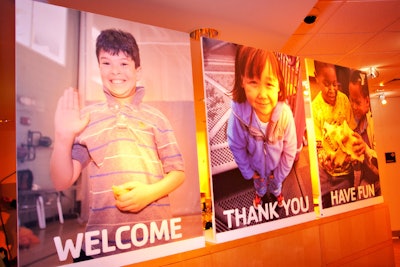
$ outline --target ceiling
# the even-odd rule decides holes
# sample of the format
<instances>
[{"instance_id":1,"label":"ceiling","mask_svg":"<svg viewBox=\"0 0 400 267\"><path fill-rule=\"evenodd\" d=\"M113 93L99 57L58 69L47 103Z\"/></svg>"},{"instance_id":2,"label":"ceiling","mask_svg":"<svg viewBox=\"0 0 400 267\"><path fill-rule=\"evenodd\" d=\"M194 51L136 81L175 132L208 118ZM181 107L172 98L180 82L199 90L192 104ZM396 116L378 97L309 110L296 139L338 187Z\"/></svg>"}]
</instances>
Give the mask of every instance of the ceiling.
<instances>
[{"instance_id":1,"label":"ceiling","mask_svg":"<svg viewBox=\"0 0 400 267\"><path fill-rule=\"evenodd\" d=\"M369 81L370 93L375 95L377 90L384 90L389 97L400 97L400 0L301 0L252 0L245 2L240 0L97 0L94 6L92 1L72 0L47 0L46 2L81 10L112 16L176 30L189 33L195 29L209 27L217 29L220 33L217 39L253 46L333 63L338 65L365 70L375 66L379 73L378 77ZM318 16L314 24L307 24L303 22L304 17L311 14Z\"/></svg>"},{"instance_id":2,"label":"ceiling","mask_svg":"<svg viewBox=\"0 0 400 267\"><path fill-rule=\"evenodd\" d=\"M400 1L376 1L368 0L366 1L320 1L315 4L315 11L318 15L317 21L311 26L302 22L285 44L282 50L286 52L334 63L338 65L367 70L371 67L376 67L379 73L378 77L369 81L370 93L373 94L383 89L390 96L400 96Z\"/></svg>"}]
</instances>

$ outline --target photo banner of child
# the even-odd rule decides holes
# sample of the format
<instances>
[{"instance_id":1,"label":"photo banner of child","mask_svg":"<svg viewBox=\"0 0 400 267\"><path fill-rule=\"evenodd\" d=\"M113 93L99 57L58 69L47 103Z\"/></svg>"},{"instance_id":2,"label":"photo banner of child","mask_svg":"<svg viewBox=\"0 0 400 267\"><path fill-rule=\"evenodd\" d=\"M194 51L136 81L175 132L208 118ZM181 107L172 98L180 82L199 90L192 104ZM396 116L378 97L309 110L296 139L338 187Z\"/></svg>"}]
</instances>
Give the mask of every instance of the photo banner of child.
<instances>
[{"instance_id":1,"label":"photo banner of child","mask_svg":"<svg viewBox=\"0 0 400 267\"><path fill-rule=\"evenodd\" d=\"M318 163L320 190L320 206L322 215L334 214L382 202L375 140L374 135L374 126L369 94L367 74L361 71L306 58L307 73L310 85L312 113Z\"/></svg>"},{"instance_id":2,"label":"photo banner of child","mask_svg":"<svg viewBox=\"0 0 400 267\"><path fill-rule=\"evenodd\" d=\"M31 108L32 128L40 127L42 132L49 133L53 141L49 149L36 149L36 158L19 162L18 167L20 171L29 169L32 176L30 190L24 189L23 195L39 199L41 217L27 216L27 211L21 210L21 226L25 226L39 236L39 242L20 249L19 254L23 266L53 260L55 266L65 265L90 266L123 266L206 246L202 223L196 147L194 101L191 66L190 40L188 34L120 19L58 7L67 14L67 25L75 25L74 30L65 30L66 39L76 42L67 58L75 57L75 76L69 80L56 79L64 74L62 69L73 68L74 64L59 67L59 62L38 59L45 62L30 69L26 67L36 61L31 58L39 56L25 47L20 47L17 54L18 66L17 73L19 84L29 83L40 87L17 87L17 93L54 104L40 105L46 112L37 112L37 106L18 106L18 114L24 114ZM51 192L58 196L57 202L59 221L49 220L55 213L48 207L49 199L44 195ZM42 84L40 73L46 73L50 69L55 69L55 77L47 77L50 82ZM38 9L27 8L34 11L33 16L47 16ZM18 125L19 137L28 129ZM38 3L43 10L51 4ZM52 93L46 94L47 99L41 99L43 91ZM48 33L42 28L43 41ZM39 81L34 81L36 71Z\"/></svg>"},{"instance_id":3,"label":"photo banner of child","mask_svg":"<svg viewBox=\"0 0 400 267\"><path fill-rule=\"evenodd\" d=\"M213 206L213 234L210 240L218 243L273 230L315 219L312 192L306 129L304 102L300 78L300 63L299 58L227 42L206 38L202 38L202 45L205 95L206 101L207 124L210 158Z\"/></svg>"}]
</instances>

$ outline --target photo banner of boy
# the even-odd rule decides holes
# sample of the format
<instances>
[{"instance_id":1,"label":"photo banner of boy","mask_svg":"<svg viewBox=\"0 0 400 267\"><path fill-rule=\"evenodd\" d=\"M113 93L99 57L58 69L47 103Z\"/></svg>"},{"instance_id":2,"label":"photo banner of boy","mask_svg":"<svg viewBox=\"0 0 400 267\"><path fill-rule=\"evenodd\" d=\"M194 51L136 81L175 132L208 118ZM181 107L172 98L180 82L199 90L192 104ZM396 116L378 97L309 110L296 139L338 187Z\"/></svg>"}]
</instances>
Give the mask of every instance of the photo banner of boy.
<instances>
[{"instance_id":1,"label":"photo banner of boy","mask_svg":"<svg viewBox=\"0 0 400 267\"><path fill-rule=\"evenodd\" d=\"M189 34L116 18L60 7L36 1L18 1L16 5L17 117L22 118L17 126L18 160L18 208L20 243L18 254L21 267L36 264L55 266L67 265L80 266L121 266L145 261L199 248L205 246L201 213L191 59Z\"/></svg>"},{"instance_id":2,"label":"photo banner of boy","mask_svg":"<svg viewBox=\"0 0 400 267\"><path fill-rule=\"evenodd\" d=\"M303 95L301 88L300 73L300 63L299 58L207 38L202 38L203 68L209 149L209 161L211 172L211 181L213 206L213 232L209 240L218 243L266 232L315 219L310 174Z\"/></svg>"},{"instance_id":3,"label":"photo banner of boy","mask_svg":"<svg viewBox=\"0 0 400 267\"><path fill-rule=\"evenodd\" d=\"M366 72L310 59L305 59L306 73L309 82L311 102L311 110L314 132L311 139L315 140L314 144L317 152L320 194L320 207L321 215L331 215L383 202L381 194L376 148L376 144L374 136L374 124L370 102L368 84L368 78Z\"/></svg>"}]
</instances>

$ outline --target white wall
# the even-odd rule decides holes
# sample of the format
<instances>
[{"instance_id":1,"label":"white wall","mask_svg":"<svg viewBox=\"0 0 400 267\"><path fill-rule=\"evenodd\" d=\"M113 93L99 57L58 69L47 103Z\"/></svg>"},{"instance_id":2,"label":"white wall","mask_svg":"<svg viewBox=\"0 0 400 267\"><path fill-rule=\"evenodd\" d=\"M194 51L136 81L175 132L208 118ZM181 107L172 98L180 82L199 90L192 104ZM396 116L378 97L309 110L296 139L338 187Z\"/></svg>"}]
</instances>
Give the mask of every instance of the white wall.
<instances>
[{"instance_id":1,"label":"white wall","mask_svg":"<svg viewBox=\"0 0 400 267\"><path fill-rule=\"evenodd\" d=\"M47 57L42 54L23 44L16 42L16 143L17 147L27 143L27 135L28 131L40 131L43 136L47 136L54 140L54 113L57 101L65 89L70 86L77 86L78 76L78 27L79 25L78 12L70 10L67 15L69 23L65 32L68 41L65 44L66 55L64 65ZM31 169L34 175L34 183L43 188L54 188L50 181L49 168L49 164L51 148L39 147L36 150L36 159L32 161L17 162L17 170L26 169ZM18 100L21 96L32 100L31 105L21 104ZM20 123L21 116L30 119L30 125L24 125Z\"/></svg>"},{"instance_id":2,"label":"white wall","mask_svg":"<svg viewBox=\"0 0 400 267\"><path fill-rule=\"evenodd\" d=\"M400 231L400 199L399 195L400 177L400 109L400 98L387 98L388 102L386 105L381 105L377 97L371 99L371 104L375 125L375 134L377 146L378 159L380 178L384 200L389 206L391 221L391 225L392 231ZM385 152L396 152L396 163L385 163Z\"/></svg>"},{"instance_id":3,"label":"white wall","mask_svg":"<svg viewBox=\"0 0 400 267\"><path fill-rule=\"evenodd\" d=\"M62 34L68 41L62 42L62 46L66 55L62 62L37 50L28 42L16 42L16 118L16 146L19 147L27 144L27 137L28 131L40 132L43 136L47 136L54 140L54 113L57 101L64 89L70 86L77 86L78 76L79 15L78 11L69 10L66 15L68 23ZM50 157L52 150L52 146L48 147L37 147L34 160L17 161L17 170L31 169L34 177L34 184L41 189L53 189L54 187L50 178ZM62 199L64 213L72 211L74 204L72 196L73 192L67 192ZM35 209L28 212L20 211L19 219L21 224L36 220L37 218ZM50 205L46 209L46 217L50 217L58 213L55 205ZM28 40L34 40L34 29L28 25L26 30L33 34ZM24 104L17 100L22 97L31 100L30 104ZM20 123L22 117L29 119L29 125ZM55 204L54 195L48 195L53 197L51 201ZM16 24L20 23L17 15Z\"/></svg>"}]
</instances>

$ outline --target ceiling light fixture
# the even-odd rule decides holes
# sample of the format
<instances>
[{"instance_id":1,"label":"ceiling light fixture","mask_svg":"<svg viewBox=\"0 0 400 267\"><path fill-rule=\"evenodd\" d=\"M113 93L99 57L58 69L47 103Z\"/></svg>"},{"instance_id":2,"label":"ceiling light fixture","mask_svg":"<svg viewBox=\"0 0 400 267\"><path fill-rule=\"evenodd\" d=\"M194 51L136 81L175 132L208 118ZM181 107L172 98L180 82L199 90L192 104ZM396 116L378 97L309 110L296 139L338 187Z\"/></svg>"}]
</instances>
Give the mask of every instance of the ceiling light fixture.
<instances>
[{"instance_id":1,"label":"ceiling light fixture","mask_svg":"<svg viewBox=\"0 0 400 267\"><path fill-rule=\"evenodd\" d=\"M379 75L379 73L376 67L370 67L369 70L368 77L371 77L369 78L374 79L378 77Z\"/></svg>"},{"instance_id":2,"label":"ceiling light fixture","mask_svg":"<svg viewBox=\"0 0 400 267\"><path fill-rule=\"evenodd\" d=\"M383 105L387 104L387 101L384 93L381 93L379 96L379 98L381 102L382 106Z\"/></svg>"},{"instance_id":3,"label":"ceiling light fixture","mask_svg":"<svg viewBox=\"0 0 400 267\"><path fill-rule=\"evenodd\" d=\"M219 34L218 30L211 28L199 28L201 29L196 29L191 32L190 33L190 37L194 40L200 40L201 37L214 38L218 36Z\"/></svg>"}]
</instances>

